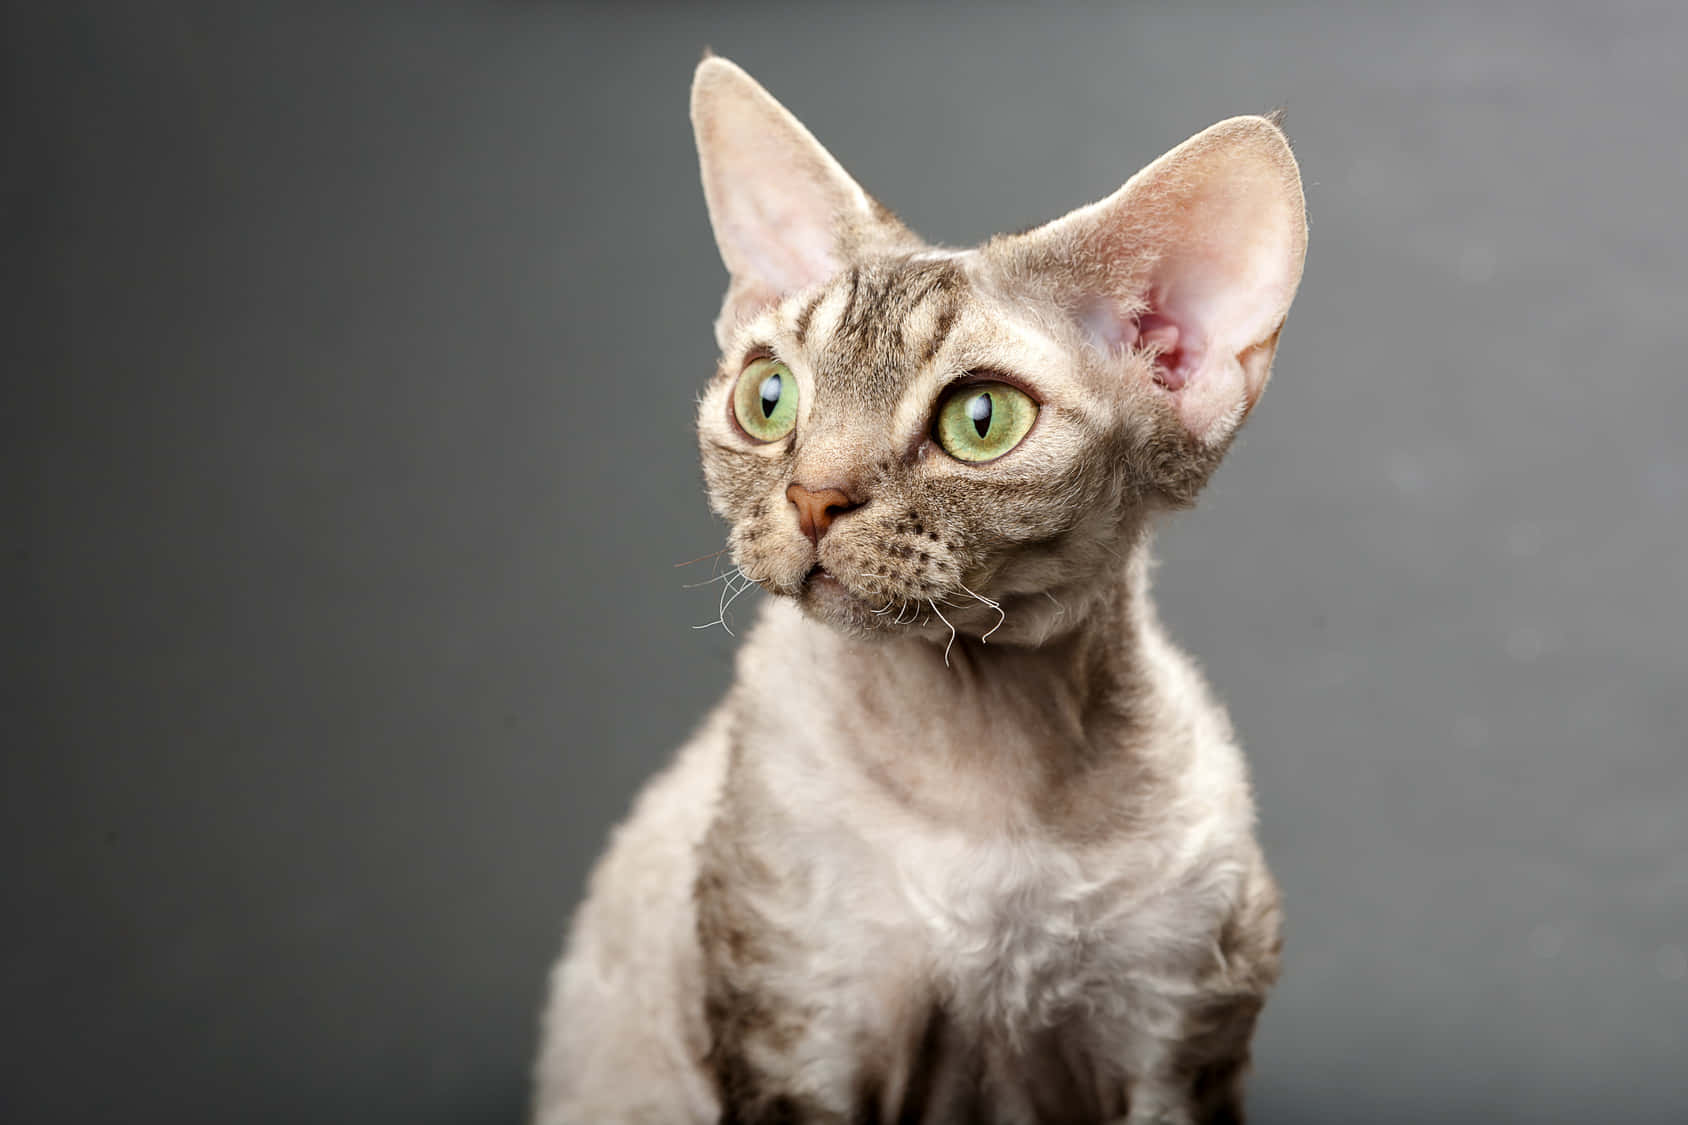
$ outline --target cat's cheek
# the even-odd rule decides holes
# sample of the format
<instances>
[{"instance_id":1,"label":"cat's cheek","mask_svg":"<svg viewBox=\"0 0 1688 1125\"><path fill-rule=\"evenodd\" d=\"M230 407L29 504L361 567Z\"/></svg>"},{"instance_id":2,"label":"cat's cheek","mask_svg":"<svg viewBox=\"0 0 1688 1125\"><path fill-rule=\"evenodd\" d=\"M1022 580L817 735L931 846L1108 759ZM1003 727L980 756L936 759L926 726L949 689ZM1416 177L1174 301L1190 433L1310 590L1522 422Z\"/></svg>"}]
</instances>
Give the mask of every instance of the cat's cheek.
<instances>
[{"instance_id":1,"label":"cat's cheek","mask_svg":"<svg viewBox=\"0 0 1688 1125\"><path fill-rule=\"evenodd\" d=\"M729 539L734 563L746 577L772 595L794 597L801 594L807 577L814 564L814 552L807 540L796 534L795 528L783 529L768 519L765 505L734 527Z\"/></svg>"}]
</instances>

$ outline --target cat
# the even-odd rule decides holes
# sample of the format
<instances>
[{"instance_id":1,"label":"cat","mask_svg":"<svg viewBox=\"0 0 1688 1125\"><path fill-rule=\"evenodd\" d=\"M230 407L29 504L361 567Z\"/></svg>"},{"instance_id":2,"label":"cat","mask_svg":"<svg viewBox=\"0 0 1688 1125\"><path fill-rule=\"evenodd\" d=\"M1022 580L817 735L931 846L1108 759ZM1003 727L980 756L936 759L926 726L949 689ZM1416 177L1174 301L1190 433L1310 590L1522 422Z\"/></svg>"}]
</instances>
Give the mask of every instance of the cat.
<instances>
[{"instance_id":1,"label":"cat","mask_svg":"<svg viewBox=\"0 0 1688 1125\"><path fill-rule=\"evenodd\" d=\"M696 423L710 506L727 523L737 571L772 595L742 647L727 698L641 796L599 862L554 973L536 1070L535 1120L545 1125L729 1123L1205 1123L1238 1121L1253 1024L1278 970L1280 901L1256 841L1248 772L1226 716L1194 666L1165 636L1149 598L1148 528L1157 512L1189 506L1262 391L1302 269L1307 229L1298 167L1276 118L1241 116L1211 126L1149 165L1113 194L1045 225L962 252L928 246L866 193L785 108L734 63L708 55L695 72L691 106L706 202L730 283L715 330L720 363L701 398Z\"/></svg>"}]
</instances>

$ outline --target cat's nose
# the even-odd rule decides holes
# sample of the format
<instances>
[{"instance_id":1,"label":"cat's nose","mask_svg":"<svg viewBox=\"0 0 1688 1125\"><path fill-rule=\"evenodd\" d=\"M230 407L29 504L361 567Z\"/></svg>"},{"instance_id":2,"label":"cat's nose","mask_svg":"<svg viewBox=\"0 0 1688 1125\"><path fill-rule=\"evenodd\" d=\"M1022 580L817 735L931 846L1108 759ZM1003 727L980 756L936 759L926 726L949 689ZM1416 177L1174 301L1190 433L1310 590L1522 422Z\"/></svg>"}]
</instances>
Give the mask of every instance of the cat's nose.
<instances>
[{"instance_id":1,"label":"cat's nose","mask_svg":"<svg viewBox=\"0 0 1688 1125\"><path fill-rule=\"evenodd\" d=\"M817 545L837 517L862 505L866 501L858 501L844 490L836 487L814 490L793 482L785 493L797 510L801 531Z\"/></svg>"}]
</instances>

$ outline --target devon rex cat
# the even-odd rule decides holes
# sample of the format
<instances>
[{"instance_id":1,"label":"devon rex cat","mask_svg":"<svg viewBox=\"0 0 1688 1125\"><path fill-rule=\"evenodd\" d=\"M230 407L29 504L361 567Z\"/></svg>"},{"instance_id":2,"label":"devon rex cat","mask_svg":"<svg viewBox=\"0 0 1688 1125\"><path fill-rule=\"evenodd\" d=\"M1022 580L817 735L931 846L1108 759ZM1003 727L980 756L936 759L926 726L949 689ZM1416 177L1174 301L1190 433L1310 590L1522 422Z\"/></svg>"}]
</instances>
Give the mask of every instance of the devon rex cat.
<instances>
[{"instance_id":1,"label":"devon rex cat","mask_svg":"<svg viewBox=\"0 0 1688 1125\"><path fill-rule=\"evenodd\" d=\"M1307 227L1297 165L1275 120L1251 115L1219 122L1155 161L1109 197L1035 229L962 251L929 247L863 190L797 120L736 65L712 56L698 67L691 99L705 198L731 282L715 332L722 357L700 400L697 427L710 504L728 524L736 575L773 595L741 651L728 697L644 793L596 869L554 977L537 1077L536 1119L544 1124L1237 1122L1252 1028L1279 963L1279 898L1255 840L1247 771L1225 714L1192 664L1163 634L1148 595L1146 551L1154 514L1191 503L1262 391L1302 269Z\"/></svg>"}]
</instances>

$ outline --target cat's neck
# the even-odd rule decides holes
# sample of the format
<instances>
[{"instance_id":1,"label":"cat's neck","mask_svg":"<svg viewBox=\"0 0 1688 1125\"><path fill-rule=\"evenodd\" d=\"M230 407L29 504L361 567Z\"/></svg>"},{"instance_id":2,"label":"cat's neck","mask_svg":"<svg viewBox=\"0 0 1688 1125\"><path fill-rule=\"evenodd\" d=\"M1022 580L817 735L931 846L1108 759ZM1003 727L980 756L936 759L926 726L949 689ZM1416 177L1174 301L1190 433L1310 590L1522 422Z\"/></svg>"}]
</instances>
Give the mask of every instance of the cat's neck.
<instances>
[{"instance_id":1,"label":"cat's neck","mask_svg":"<svg viewBox=\"0 0 1688 1125\"><path fill-rule=\"evenodd\" d=\"M1146 550L1138 550L1113 571L1086 588L1062 590L1059 596L1027 595L1003 599L1003 627L987 633L976 628L937 638L913 637L890 641L899 662L926 667L935 678L951 680L970 692L1000 690L1011 683L1066 699L1073 707L1087 712L1116 699L1141 677L1145 638L1158 630L1148 587Z\"/></svg>"},{"instance_id":2,"label":"cat's neck","mask_svg":"<svg viewBox=\"0 0 1688 1125\"><path fill-rule=\"evenodd\" d=\"M1157 778L1177 769L1211 703L1189 664L1163 637L1149 602L1146 547L1139 547L1109 579L1067 605L1067 620L1038 644L1011 644L972 636L880 639L851 637L805 617L790 603L774 603L756 642L755 678L780 677L786 687L784 702L803 711L803 728L824 755L845 757L894 791L916 795L929 810L1025 824L1030 820L1070 827L1119 816L1123 793L1137 792L1147 801Z\"/></svg>"}]
</instances>

